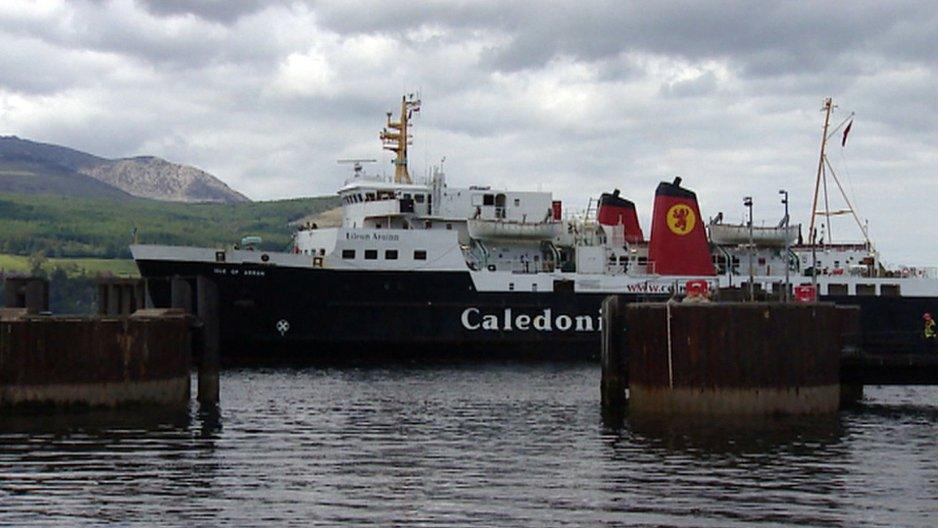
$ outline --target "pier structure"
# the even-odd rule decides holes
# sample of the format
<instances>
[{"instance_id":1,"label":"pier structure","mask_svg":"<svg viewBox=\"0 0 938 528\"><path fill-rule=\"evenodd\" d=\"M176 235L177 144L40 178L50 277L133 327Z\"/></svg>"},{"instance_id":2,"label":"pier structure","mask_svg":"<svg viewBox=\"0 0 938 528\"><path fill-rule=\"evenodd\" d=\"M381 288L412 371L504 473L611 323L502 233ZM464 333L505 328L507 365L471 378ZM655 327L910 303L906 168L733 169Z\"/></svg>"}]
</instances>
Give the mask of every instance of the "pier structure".
<instances>
[{"instance_id":1,"label":"pier structure","mask_svg":"<svg viewBox=\"0 0 938 528\"><path fill-rule=\"evenodd\" d=\"M198 367L198 400L203 409L216 406L219 399L218 287L208 278L173 278L173 302L171 307L152 308L144 279L104 278L98 282L98 314L93 316L53 315L48 311L49 284L45 279L16 277L5 281L6 308L0 309L0 407L45 406L63 407L84 406L114 407L141 404L183 406L189 404L192 366Z\"/></svg>"},{"instance_id":2,"label":"pier structure","mask_svg":"<svg viewBox=\"0 0 938 528\"><path fill-rule=\"evenodd\" d=\"M142 279L133 278L106 277L97 280L98 293L97 314L104 316L110 316L129 315L140 309L147 308L148 304L146 294L145 283Z\"/></svg>"},{"instance_id":3,"label":"pier structure","mask_svg":"<svg viewBox=\"0 0 938 528\"><path fill-rule=\"evenodd\" d=\"M807 414L832 413L838 409L840 397L838 374L841 343L839 333L830 330L839 327L837 309L833 304L727 303L690 304L671 302L633 305L626 308L626 326L628 330L630 412L716 414Z\"/></svg>"},{"instance_id":4,"label":"pier structure","mask_svg":"<svg viewBox=\"0 0 938 528\"><path fill-rule=\"evenodd\" d=\"M609 296L603 304L602 399L604 410L628 408L629 413L702 415L725 414L757 415L830 413L861 399L864 384L938 384L938 354L868 355L859 348L859 308L825 303L730 302L696 303L634 303L626 306L620 296Z\"/></svg>"},{"instance_id":5,"label":"pier structure","mask_svg":"<svg viewBox=\"0 0 938 528\"><path fill-rule=\"evenodd\" d=\"M130 316L114 317L47 316L28 314L25 309L4 309L0 324L0 407L29 406L95 406L114 407L130 404L187 405L189 400L190 358L188 320L182 312L166 310L141 310Z\"/></svg>"},{"instance_id":6,"label":"pier structure","mask_svg":"<svg viewBox=\"0 0 938 528\"><path fill-rule=\"evenodd\" d=\"M9 308L16 308L25 309L28 314L35 314L48 312L50 307L49 296L49 280L42 277L24 276L26 277L7 277L4 281L4 307Z\"/></svg>"}]
</instances>

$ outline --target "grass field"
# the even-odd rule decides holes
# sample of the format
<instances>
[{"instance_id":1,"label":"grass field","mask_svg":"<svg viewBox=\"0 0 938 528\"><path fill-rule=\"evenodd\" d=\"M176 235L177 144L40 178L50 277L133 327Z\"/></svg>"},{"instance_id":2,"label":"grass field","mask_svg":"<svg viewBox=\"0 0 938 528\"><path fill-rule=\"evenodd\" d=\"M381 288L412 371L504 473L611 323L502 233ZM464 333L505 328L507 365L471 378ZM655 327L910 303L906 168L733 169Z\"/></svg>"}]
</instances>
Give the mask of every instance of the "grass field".
<instances>
[{"instance_id":1,"label":"grass field","mask_svg":"<svg viewBox=\"0 0 938 528\"><path fill-rule=\"evenodd\" d=\"M69 276L107 274L124 277L134 277L140 275L132 259L65 258L51 258L46 261L43 268L50 275L55 268L63 268ZM29 257L6 254L0 254L0 271L7 273L27 273L30 269Z\"/></svg>"}]
</instances>

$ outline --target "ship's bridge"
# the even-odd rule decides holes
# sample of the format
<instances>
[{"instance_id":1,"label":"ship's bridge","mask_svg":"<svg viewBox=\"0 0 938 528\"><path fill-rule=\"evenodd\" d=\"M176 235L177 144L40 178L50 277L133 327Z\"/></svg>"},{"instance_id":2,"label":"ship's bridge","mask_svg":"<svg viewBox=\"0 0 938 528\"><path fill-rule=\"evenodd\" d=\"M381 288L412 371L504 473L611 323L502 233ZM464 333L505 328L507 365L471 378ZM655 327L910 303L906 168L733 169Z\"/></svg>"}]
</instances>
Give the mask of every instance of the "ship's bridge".
<instances>
[{"instance_id":1,"label":"ship's bridge","mask_svg":"<svg viewBox=\"0 0 938 528\"><path fill-rule=\"evenodd\" d=\"M409 224L407 217L418 217L430 215L431 190L426 185L360 180L343 186L338 193L343 202L343 226L354 228L372 227L377 229L384 228L408 229Z\"/></svg>"}]
</instances>

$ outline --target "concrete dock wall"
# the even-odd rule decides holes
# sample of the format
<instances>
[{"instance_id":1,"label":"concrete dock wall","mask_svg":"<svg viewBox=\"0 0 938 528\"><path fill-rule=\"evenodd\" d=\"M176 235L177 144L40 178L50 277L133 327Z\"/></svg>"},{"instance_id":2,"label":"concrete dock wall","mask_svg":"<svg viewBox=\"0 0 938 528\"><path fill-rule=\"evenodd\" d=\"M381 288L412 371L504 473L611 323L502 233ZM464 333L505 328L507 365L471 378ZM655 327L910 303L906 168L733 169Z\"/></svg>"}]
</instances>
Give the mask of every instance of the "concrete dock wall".
<instances>
[{"instance_id":1,"label":"concrete dock wall","mask_svg":"<svg viewBox=\"0 0 938 528\"><path fill-rule=\"evenodd\" d=\"M184 314L153 310L144 310L131 317L38 317L7 311L0 323L0 406L14 406L23 404L114 406L136 403L171 404L188 405L190 393L190 344L189 323Z\"/></svg>"},{"instance_id":2,"label":"concrete dock wall","mask_svg":"<svg viewBox=\"0 0 938 528\"><path fill-rule=\"evenodd\" d=\"M842 314L831 304L725 303L681 304L681 303L630 304L626 310L629 357L629 413L748 414L806 414L836 412L840 402L839 362L842 345Z\"/></svg>"}]
</instances>

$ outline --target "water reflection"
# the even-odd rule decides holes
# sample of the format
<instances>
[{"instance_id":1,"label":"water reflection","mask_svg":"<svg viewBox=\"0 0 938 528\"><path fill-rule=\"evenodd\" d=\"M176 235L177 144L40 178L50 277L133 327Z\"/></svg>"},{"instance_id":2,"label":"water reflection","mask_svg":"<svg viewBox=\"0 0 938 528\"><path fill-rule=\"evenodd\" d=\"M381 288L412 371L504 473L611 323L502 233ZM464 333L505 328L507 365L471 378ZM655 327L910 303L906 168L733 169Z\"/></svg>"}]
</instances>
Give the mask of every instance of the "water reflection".
<instances>
[{"instance_id":1,"label":"water reflection","mask_svg":"<svg viewBox=\"0 0 938 528\"><path fill-rule=\"evenodd\" d=\"M0 494L16 498L6 502L0 520L13 525L37 522L71 524L82 519L117 522L148 518L162 511L179 509L181 503L195 497L209 498L215 494L212 480L220 467L215 452L218 437L189 407L167 408L143 406L121 410L94 409L46 412L6 412L0 419ZM149 497L143 504L137 500L140 496Z\"/></svg>"},{"instance_id":2,"label":"water reflection","mask_svg":"<svg viewBox=\"0 0 938 528\"><path fill-rule=\"evenodd\" d=\"M172 525L340 524L419 525L566 525L735 526L757 525L882 526L933 526L938 490L938 390L869 391L865 407L833 417L746 419L640 419L623 414L615 422L603 422L599 402L599 369L589 364L495 365L411 368L234 370L223 373L221 406L209 409L100 411L72 414L0 416L0 524L76 524L88 521Z\"/></svg>"},{"instance_id":3,"label":"water reflection","mask_svg":"<svg viewBox=\"0 0 938 528\"><path fill-rule=\"evenodd\" d=\"M845 428L838 415L809 416L741 417L728 416L698 417L688 416L676 417L638 415L625 418L625 427L629 437L629 441L650 449L666 449L673 452L751 455L763 454L767 456L783 451L795 453L835 448L841 441Z\"/></svg>"}]
</instances>

